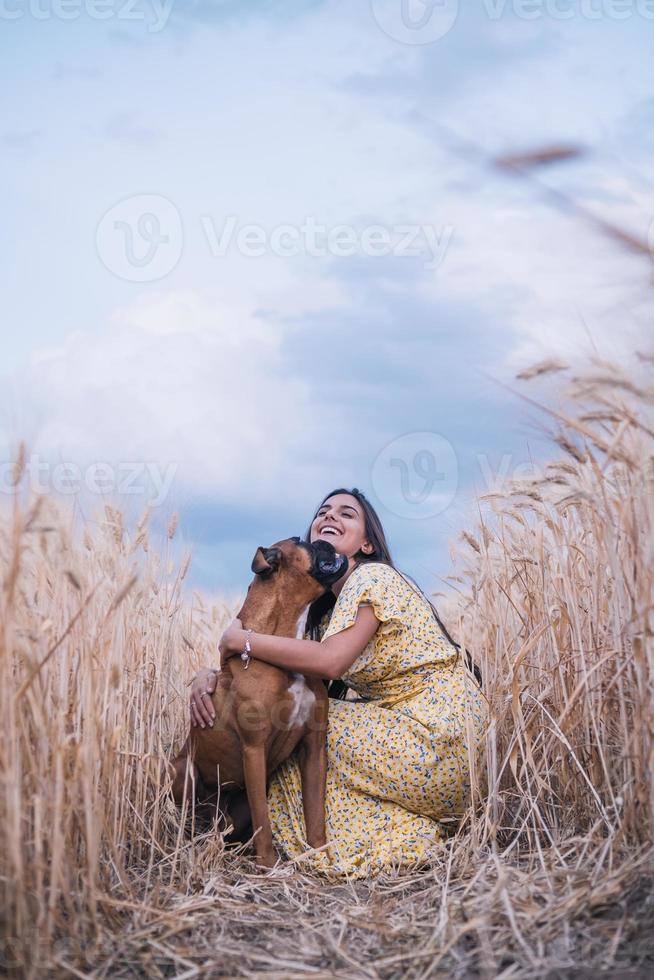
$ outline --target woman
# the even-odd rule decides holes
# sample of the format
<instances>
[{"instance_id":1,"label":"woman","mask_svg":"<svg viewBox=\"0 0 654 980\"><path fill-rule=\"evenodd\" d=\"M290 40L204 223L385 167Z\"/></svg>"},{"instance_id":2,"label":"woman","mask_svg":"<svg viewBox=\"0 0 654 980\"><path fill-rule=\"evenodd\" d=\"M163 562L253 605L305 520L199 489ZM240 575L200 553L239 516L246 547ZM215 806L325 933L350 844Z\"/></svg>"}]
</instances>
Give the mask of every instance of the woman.
<instances>
[{"instance_id":1,"label":"woman","mask_svg":"<svg viewBox=\"0 0 654 980\"><path fill-rule=\"evenodd\" d=\"M348 570L311 608L304 640L250 633L251 656L288 670L342 682L362 696L362 700L330 700L328 734L328 765L326 810L328 851L306 853L299 761L293 756L273 774L267 796L275 844L291 858L302 858L309 867L336 878L345 875L360 877L395 866L423 862L458 820L469 802L469 744L479 749L486 719L485 698L428 599L394 567L377 513L360 491L339 489L327 494L315 515L305 538L312 542L322 537L348 558ZM203 670L194 681L191 696L192 724L212 724L214 711L207 693L214 690L216 672ZM237 619L225 631L220 641L221 663L243 652L247 635Z\"/></svg>"}]
</instances>

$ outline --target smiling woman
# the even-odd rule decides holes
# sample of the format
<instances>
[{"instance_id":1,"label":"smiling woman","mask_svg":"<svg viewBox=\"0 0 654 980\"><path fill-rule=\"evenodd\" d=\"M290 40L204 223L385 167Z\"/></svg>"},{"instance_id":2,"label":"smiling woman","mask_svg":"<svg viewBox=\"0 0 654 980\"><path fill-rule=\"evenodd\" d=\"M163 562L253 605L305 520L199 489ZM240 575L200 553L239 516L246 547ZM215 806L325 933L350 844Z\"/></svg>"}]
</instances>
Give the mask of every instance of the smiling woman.
<instances>
[{"instance_id":1,"label":"smiling woman","mask_svg":"<svg viewBox=\"0 0 654 980\"><path fill-rule=\"evenodd\" d=\"M327 540L349 560L346 572L310 610L303 639L290 639L254 633L250 635L251 656L291 671L342 682L361 696L361 700L331 700L329 713L326 815L328 850L310 851L304 824L299 759L294 755L273 774L267 794L275 844L287 855L330 877L365 876L390 867L423 863L459 821L469 802L469 754L478 752L486 722L486 700L426 596L394 567L381 523L373 507L359 490L338 489L325 496L307 531L308 541ZM223 661L242 652L246 636L237 620L223 635L220 646ZM210 684L204 671L193 684L192 705L193 716L202 719L200 695Z\"/></svg>"}]
</instances>

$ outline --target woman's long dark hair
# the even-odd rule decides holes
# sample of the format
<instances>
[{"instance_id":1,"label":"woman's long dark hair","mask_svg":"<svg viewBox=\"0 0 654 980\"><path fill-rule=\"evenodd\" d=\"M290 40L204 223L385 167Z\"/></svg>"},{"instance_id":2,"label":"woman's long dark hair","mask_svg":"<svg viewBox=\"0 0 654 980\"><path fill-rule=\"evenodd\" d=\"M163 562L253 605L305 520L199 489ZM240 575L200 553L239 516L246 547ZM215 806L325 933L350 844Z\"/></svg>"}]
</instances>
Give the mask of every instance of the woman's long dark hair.
<instances>
[{"instance_id":1,"label":"woman's long dark hair","mask_svg":"<svg viewBox=\"0 0 654 980\"><path fill-rule=\"evenodd\" d=\"M444 636L457 649L457 658L460 654L461 646L451 636L440 618L434 604L411 577L397 569L393 561L382 524L374 508L362 492L356 488L350 489L338 488L327 494L316 509L305 535L305 540L310 541L311 528L318 513L327 500L338 494L346 494L356 498L363 511L366 537L373 546L372 552L366 555L362 550L353 556L357 565L369 562L383 563L390 566L407 581L409 585L429 603L435 618ZM306 627L311 639L319 639L318 626L323 617L336 604L336 598L330 589L310 606ZM329 686L329 693L331 697L344 698L347 692L347 686L343 681L335 680ZM481 672L466 648L465 653L468 669L472 670L480 687L482 683Z\"/></svg>"}]
</instances>

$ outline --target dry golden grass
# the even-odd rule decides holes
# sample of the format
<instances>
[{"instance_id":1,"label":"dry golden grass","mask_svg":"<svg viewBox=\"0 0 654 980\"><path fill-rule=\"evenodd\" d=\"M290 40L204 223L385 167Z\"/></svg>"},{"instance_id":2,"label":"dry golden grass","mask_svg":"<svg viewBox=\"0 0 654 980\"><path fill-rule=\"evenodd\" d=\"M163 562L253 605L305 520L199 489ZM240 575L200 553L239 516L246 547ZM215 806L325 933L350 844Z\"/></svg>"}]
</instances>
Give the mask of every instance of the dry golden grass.
<instances>
[{"instance_id":1,"label":"dry golden grass","mask_svg":"<svg viewBox=\"0 0 654 980\"><path fill-rule=\"evenodd\" d=\"M187 683L199 665L214 662L216 642L233 609L205 606L182 593L186 568L176 569L148 543L147 514L132 532L113 507L77 541L71 518L51 501L24 500L18 458L14 509L0 520L0 550L3 580L0 615L0 823L1 953L4 971L26 976L163 977L556 977L589 975L601 968L620 976L629 964L652 970L650 883L653 839L654 649L652 641L654 541L654 448L652 356L642 354L638 381L599 361L568 383L566 407L553 416L554 457L541 477L489 493L485 517L464 535L452 582L460 592L444 618L481 665L491 709L484 770L473 773L474 809L430 867L337 886L304 875L288 864L267 877L256 873L248 855L226 851L215 834L190 834L158 781L159 760L181 744L187 725ZM556 370L564 378L559 362L522 373L525 380Z\"/></svg>"}]
</instances>

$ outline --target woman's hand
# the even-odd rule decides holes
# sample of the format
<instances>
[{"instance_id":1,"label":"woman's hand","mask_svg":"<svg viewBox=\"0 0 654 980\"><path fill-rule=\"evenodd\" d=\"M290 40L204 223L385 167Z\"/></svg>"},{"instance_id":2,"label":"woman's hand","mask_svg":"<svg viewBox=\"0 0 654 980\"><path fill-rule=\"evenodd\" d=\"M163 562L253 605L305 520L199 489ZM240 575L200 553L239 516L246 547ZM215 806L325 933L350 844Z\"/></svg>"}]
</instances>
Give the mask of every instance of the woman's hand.
<instances>
[{"instance_id":1,"label":"woman's hand","mask_svg":"<svg viewBox=\"0 0 654 980\"><path fill-rule=\"evenodd\" d=\"M215 716L215 710L211 699L211 695L216 687L218 671L210 668L203 668L195 677L192 682L190 698L190 704L191 722L194 727L212 727Z\"/></svg>"},{"instance_id":2,"label":"woman's hand","mask_svg":"<svg viewBox=\"0 0 654 980\"><path fill-rule=\"evenodd\" d=\"M231 657L242 654L244 648L243 627L242 622L236 617L223 633L219 645L219 650L221 657L221 668Z\"/></svg>"},{"instance_id":3,"label":"woman's hand","mask_svg":"<svg viewBox=\"0 0 654 980\"><path fill-rule=\"evenodd\" d=\"M218 670L209 668L202 668L194 678L191 685L190 704L191 722L194 727L212 727L215 716L215 711L211 697L216 687ZM232 656L239 654L243 645L242 634L242 622L236 618L224 632L219 643L219 648L221 656L221 666Z\"/></svg>"}]
</instances>

